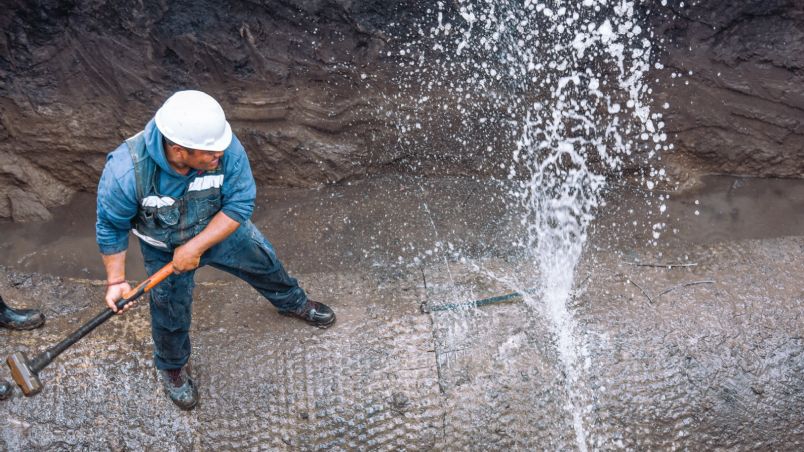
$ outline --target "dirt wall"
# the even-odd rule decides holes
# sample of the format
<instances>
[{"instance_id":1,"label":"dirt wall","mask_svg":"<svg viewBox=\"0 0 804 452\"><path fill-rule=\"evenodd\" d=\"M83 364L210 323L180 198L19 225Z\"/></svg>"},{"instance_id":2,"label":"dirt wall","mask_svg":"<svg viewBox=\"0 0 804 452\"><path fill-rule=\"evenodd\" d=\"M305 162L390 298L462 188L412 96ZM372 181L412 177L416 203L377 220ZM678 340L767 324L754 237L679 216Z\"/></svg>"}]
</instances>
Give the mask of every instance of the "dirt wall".
<instances>
[{"instance_id":1,"label":"dirt wall","mask_svg":"<svg viewBox=\"0 0 804 452\"><path fill-rule=\"evenodd\" d=\"M375 113L383 101L378 93L387 78L380 55L389 40L379 27L415 12L415 8L375 1L342 1L127 2L114 0L89 2L35 1L5 1L0 7L9 13L0 17L0 153L0 217L22 221L48 217L48 208L63 203L75 190L94 191L107 152L144 126L164 99L175 90L193 88L208 91L220 100L239 137L251 154L256 178L263 184L306 186L352 177L394 158L386 145L393 127Z\"/></svg>"},{"instance_id":2,"label":"dirt wall","mask_svg":"<svg viewBox=\"0 0 804 452\"><path fill-rule=\"evenodd\" d=\"M312 186L388 170L489 173L499 155L464 152L452 134L462 119L456 111L432 116L443 122L427 128L429 147L400 146L398 115L405 116L405 96L398 84L400 63L396 47L413 25L428 16L429 3L414 0L387 2L375 0L187 2L97 0L92 2L0 0L0 82L0 220L29 221L48 218L52 207L63 204L77 191L94 191L107 152L143 127L164 99L175 90L193 88L208 91L221 101L238 136L248 149L259 185ZM794 0L734 2L711 0L692 5L649 3L658 50L655 90L656 105L669 104L665 119L676 150L670 157L683 171L801 177L804 173L803 79L804 5ZM479 143L488 138L477 128L478 137L459 137L463 142Z\"/></svg>"},{"instance_id":3,"label":"dirt wall","mask_svg":"<svg viewBox=\"0 0 804 452\"><path fill-rule=\"evenodd\" d=\"M670 1L665 16L654 16L657 36L662 39L658 61L663 67L657 71L657 104L669 103L665 118L677 149L673 158L689 171L755 176L804 177L804 36L804 2L793 0L755 0L735 2L710 0L697 2Z\"/></svg>"}]
</instances>

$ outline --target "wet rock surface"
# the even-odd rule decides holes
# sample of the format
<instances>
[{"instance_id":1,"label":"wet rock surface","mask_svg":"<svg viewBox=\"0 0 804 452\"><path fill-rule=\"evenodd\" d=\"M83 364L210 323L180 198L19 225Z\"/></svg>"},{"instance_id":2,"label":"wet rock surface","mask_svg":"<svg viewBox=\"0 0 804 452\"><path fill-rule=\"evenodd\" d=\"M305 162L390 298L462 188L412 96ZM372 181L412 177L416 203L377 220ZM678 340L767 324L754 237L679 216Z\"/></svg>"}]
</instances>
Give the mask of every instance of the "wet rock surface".
<instances>
[{"instance_id":1,"label":"wet rock surface","mask_svg":"<svg viewBox=\"0 0 804 452\"><path fill-rule=\"evenodd\" d=\"M761 176L804 177L804 94L801 88L804 82L804 3L793 0L731 2L725 1L681 2L670 0L666 15L655 17L655 33L664 40L659 46L658 62L665 67L656 72L657 105L668 102L665 119L679 153L674 158L685 170Z\"/></svg>"},{"instance_id":2,"label":"wet rock surface","mask_svg":"<svg viewBox=\"0 0 804 452\"><path fill-rule=\"evenodd\" d=\"M388 38L385 29L392 23L403 23L419 13L420 5L390 5L377 1L275 1L136 3L109 0L95 3L46 1L42 2L6 1L0 5L5 12L0 20L0 179L0 218L28 221L46 218L45 209L62 204L76 191L94 191L106 154L143 127L170 93L180 89L200 89L210 92L221 102L237 134L250 153L255 177L262 185L309 186L360 175L394 161L395 156L388 143L396 131L383 111L385 89L389 87L389 62L384 61ZM28 197L18 197L15 188L23 190Z\"/></svg>"},{"instance_id":3,"label":"wet rock surface","mask_svg":"<svg viewBox=\"0 0 804 452\"><path fill-rule=\"evenodd\" d=\"M804 366L801 309L804 292L797 281L801 267L804 241L791 239L721 243L715 245L686 247L664 254L665 262L688 258L697 266L685 268L634 267L608 256L598 256L595 264L608 269L605 276L593 270L588 289L578 300L578 314L590 337L590 377L594 386L594 434L629 448L666 449L681 445L697 449L798 449L804 440L800 418L803 407L801 371ZM651 257L636 253L643 263Z\"/></svg>"},{"instance_id":4,"label":"wet rock surface","mask_svg":"<svg viewBox=\"0 0 804 452\"><path fill-rule=\"evenodd\" d=\"M238 280L208 276L196 288L193 327L193 365L202 400L194 412L181 412L163 395L152 364L148 311L144 305L104 325L40 374L46 389L34 398L15 397L0 404L0 441L10 450L165 448L184 450L263 448L284 450L337 449L574 449L577 444L566 399L579 392L589 446L604 449L799 449L804 438L800 414L804 412L804 344L801 338L804 232L796 222L762 230L755 227L748 210L728 183L715 180L707 193L694 193L670 206L669 229L679 229L655 246L648 244L649 224L607 230L603 224L630 224L631 218L646 219L641 196L617 192L619 208L603 212L578 270L570 310L578 321L577 342L584 348L580 383L568 388L550 323L539 295L489 306L422 313L421 305L457 304L534 287L534 264L503 244L517 222L492 209L500 188L488 188L495 196L476 196L468 206L454 201L453 193L480 192L487 184L469 179L432 180L381 178L370 183L310 192L294 201L293 191L275 196L293 204L302 220L285 230L261 219L263 229L312 297L333 306L339 318L335 326L323 331L280 315L253 290ZM33 332L0 331L0 355L22 350L31 354L60 339L102 308L102 281L51 276L1 267L0 292L11 305L43 308L49 322ZM744 209L723 235L708 234L691 218L714 217L730 202ZM317 220L347 213L353 225L324 240ZM342 253L349 248L366 250L354 260ZM406 254L407 241L417 241L417 254ZM786 191L788 202L800 202L797 190ZM461 245L457 255L438 242ZM764 203L783 198L771 190ZM385 215L376 216L380 205L390 205ZM679 262L686 267L646 266Z\"/></svg>"},{"instance_id":5,"label":"wet rock surface","mask_svg":"<svg viewBox=\"0 0 804 452\"><path fill-rule=\"evenodd\" d=\"M0 218L26 222L48 219L52 208L66 203L75 192L94 192L106 154L144 126L164 99L176 89L196 88L208 91L220 100L237 134L250 153L256 179L261 185L310 186L391 171L437 174L493 174L511 156L496 149L511 149L511 139L502 132L464 124L488 114L502 114L471 104L468 111L456 109L456 95L446 90L429 92L425 103L416 87L426 81L414 71L421 64L438 74L439 56L424 51L433 47L432 39L420 41L422 54L400 56L405 39L419 38L437 19L429 2L329 1L150 2L30 2L9 0L2 3L0 46ZM678 150L672 157L679 174L707 172L802 177L802 139L801 54L802 5L794 0L734 2L711 0L690 5L675 1L664 7L650 2L650 16L657 40L657 61L664 66L649 85L656 95L656 110L667 101L668 137ZM446 2L445 20L462 21L454 4ZM406 121L411 115L428 119L421 130Z\"/></svg>"}]
</instances>

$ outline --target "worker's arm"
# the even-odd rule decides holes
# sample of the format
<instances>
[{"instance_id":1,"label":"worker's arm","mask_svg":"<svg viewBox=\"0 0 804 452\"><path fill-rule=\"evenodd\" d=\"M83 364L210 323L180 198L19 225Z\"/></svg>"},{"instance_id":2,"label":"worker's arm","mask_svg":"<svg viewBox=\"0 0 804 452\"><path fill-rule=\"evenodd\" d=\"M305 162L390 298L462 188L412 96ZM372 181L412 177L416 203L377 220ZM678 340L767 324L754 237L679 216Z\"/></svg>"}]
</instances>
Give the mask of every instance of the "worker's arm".
<instances>
[{"instance_id":1,"label":"worker's arm","mask_svg":"<svg viewBox=\"0 0 804 452\"><path fill-rule=\"evenodd\" d=\"M173 258L174 272L179 273L192 270L199 266L201 254L230 235L239 227L239 223L231 219L222 212L218 212L204 230L195 237L185 244L175 249ZM126 250L118 253L102 256L107 276L107 289L105 299L108 307L120 315L135 305L135 302L128 303L119 313L115 303L132 289L126 280L125 264Z\"/></svg>"},{"instance_id":2,"label":"worker's arm","mask_svg":"<svg viewBox=\"0 0 804 452\"><path fill-rule=\"evenodd\" d=\"M185 244L174 251L174 271L178 273L192 270L198 267L201 255L207 250L233 233L242 224L249 220L253 211L256 194L256 187L246 152L235 135L232 142L225 152L224 165L225 181L221 189L222 201L221 209L202 232Z\"/></svg>"},{"instance_id":3,"label":"worker's arm","mask_svg":"<svg viewBox=\"0 0 804 452\"><path fill-rule=\"evenodd\" d=\"M186 243L174 250L173 259L174 272L178 274L184 272L192 270L199 266L201 255L210 248L219 243L235 232L240 225L240 223L232 219L221 210L212 219L202 232Z\"/></svg>"},{"instance_id":4,"label":"worker's arm","mask_svg":"<svg viewBox=\"0 0 804 452\"><path fill-rule=\"evenodd\" d=\"M247 155L237 137L233 136L232 143L225 153L224 162L225 180L221 189L222 203L221 211L226 214L229 218L242 224L249 220L253 212L256 196L256 186Z\"/></svg>"},{"instance_id":5,"label":"worker's arm","mask_svg":"<svg viewBox=\"0 0 804 452\"><path fill-rule=\"evenodd\" d=\"M107 306L115 312L121 314L133 306L133 303L128 303L119 313L115 303L123 297L123 295L132 289L126 280L125 271L125 264L126 250L121 252L109 255L102 255L103 262L106 270L107 278L107 289L105 299Z\"/></svg>"},{"instance_id":6,"label":"worker's arm","mask_svg":"<svg viewBox=\"0 0 804 452\"><path fill-rule=\"evenodd\" d=\"M126 281L125 263L126 251L128 247L128 235L131 228L131 221L137 211L136 185L132 162L125 143L107 156L107 161L98 186L97 207L96 238L106 271L107 276L106 281L107 287L105 299L107 306L114 311L120 313L128 309L131 305L118 312L115 302L132 289Z\"/></svg>"}]
</instances>

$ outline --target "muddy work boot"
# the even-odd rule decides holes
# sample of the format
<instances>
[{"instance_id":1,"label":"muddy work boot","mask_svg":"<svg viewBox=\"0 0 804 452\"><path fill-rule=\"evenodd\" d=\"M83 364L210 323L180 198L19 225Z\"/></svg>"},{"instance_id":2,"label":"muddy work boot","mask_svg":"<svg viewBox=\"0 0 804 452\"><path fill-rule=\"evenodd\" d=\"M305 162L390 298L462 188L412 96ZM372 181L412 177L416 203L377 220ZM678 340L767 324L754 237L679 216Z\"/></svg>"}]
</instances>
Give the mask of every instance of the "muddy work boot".
<instances>
[{"instance_id":1,"label":"muddy work boot","mask_svg":"<svg viewBox=\"0 0 804 452\"><path fill-rule=\"evenodd\" d=\"M195 407L199 399L199 395L189 372L188 365L180 369L162 370L158 371L163 384L163 388L168 397L182 410L190 410Z\"/></svg>"},{"instance_id":2,"label":"muddy work boot","mask_svg":"<svg viewBox=\"0 0 804 452\"><path fill-rule=\"evenodd\" d=\"M16 330L30 330L42 326L45 321L43 314L37 310L29 309L14 309L5 304L1 296L0 298L0 327Z\"/></svg>"},{"instance_id":3,"label":"muddy work boot","mask_svg":"<svg viewBox=\"0 0 804 452\"><path fill-rule=\"evenodd\" d=\"M301 319L314 326L321 328L326 328L332 325L335 321L336 317L332 309L322 303L310 300L308 300L302 307L295 311L279 311L280 314Z\"/></svg>"}]
</instances>

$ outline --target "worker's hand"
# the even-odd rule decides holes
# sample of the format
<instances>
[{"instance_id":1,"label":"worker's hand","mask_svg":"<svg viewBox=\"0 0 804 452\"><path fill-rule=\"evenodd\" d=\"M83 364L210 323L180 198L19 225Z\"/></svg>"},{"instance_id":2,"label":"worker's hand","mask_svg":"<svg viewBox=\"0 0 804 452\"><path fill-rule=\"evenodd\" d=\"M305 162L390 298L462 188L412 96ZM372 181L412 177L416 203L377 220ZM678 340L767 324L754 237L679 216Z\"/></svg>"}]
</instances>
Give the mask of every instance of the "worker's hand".
<instances>
[{"instance_id":1,"label":"worker's hand","mask_svg":"<svg viewBox=\"0 0 804 452\"><path fill-rule=\"evenodd\" d=\"M127 282L121 282L121 283L109 285L106 292L105 300L108 307L118 314L122 314L135 305L135 302L130 302L121 310L118 309L115 303L123 297L127 293L132 290L130 286Z\"/></svg>"},{"instance_id":2,"label":"worker's hand","mask_svg":"<svg viewBox=\"0 0 804 452\"><path fill-rule=\"evenodd\" d=\"M196 269L199 265L202 252L199 252L190 241L174 250L173 261L174 273L178 274Z\"/></svg>"}]
</instances>

